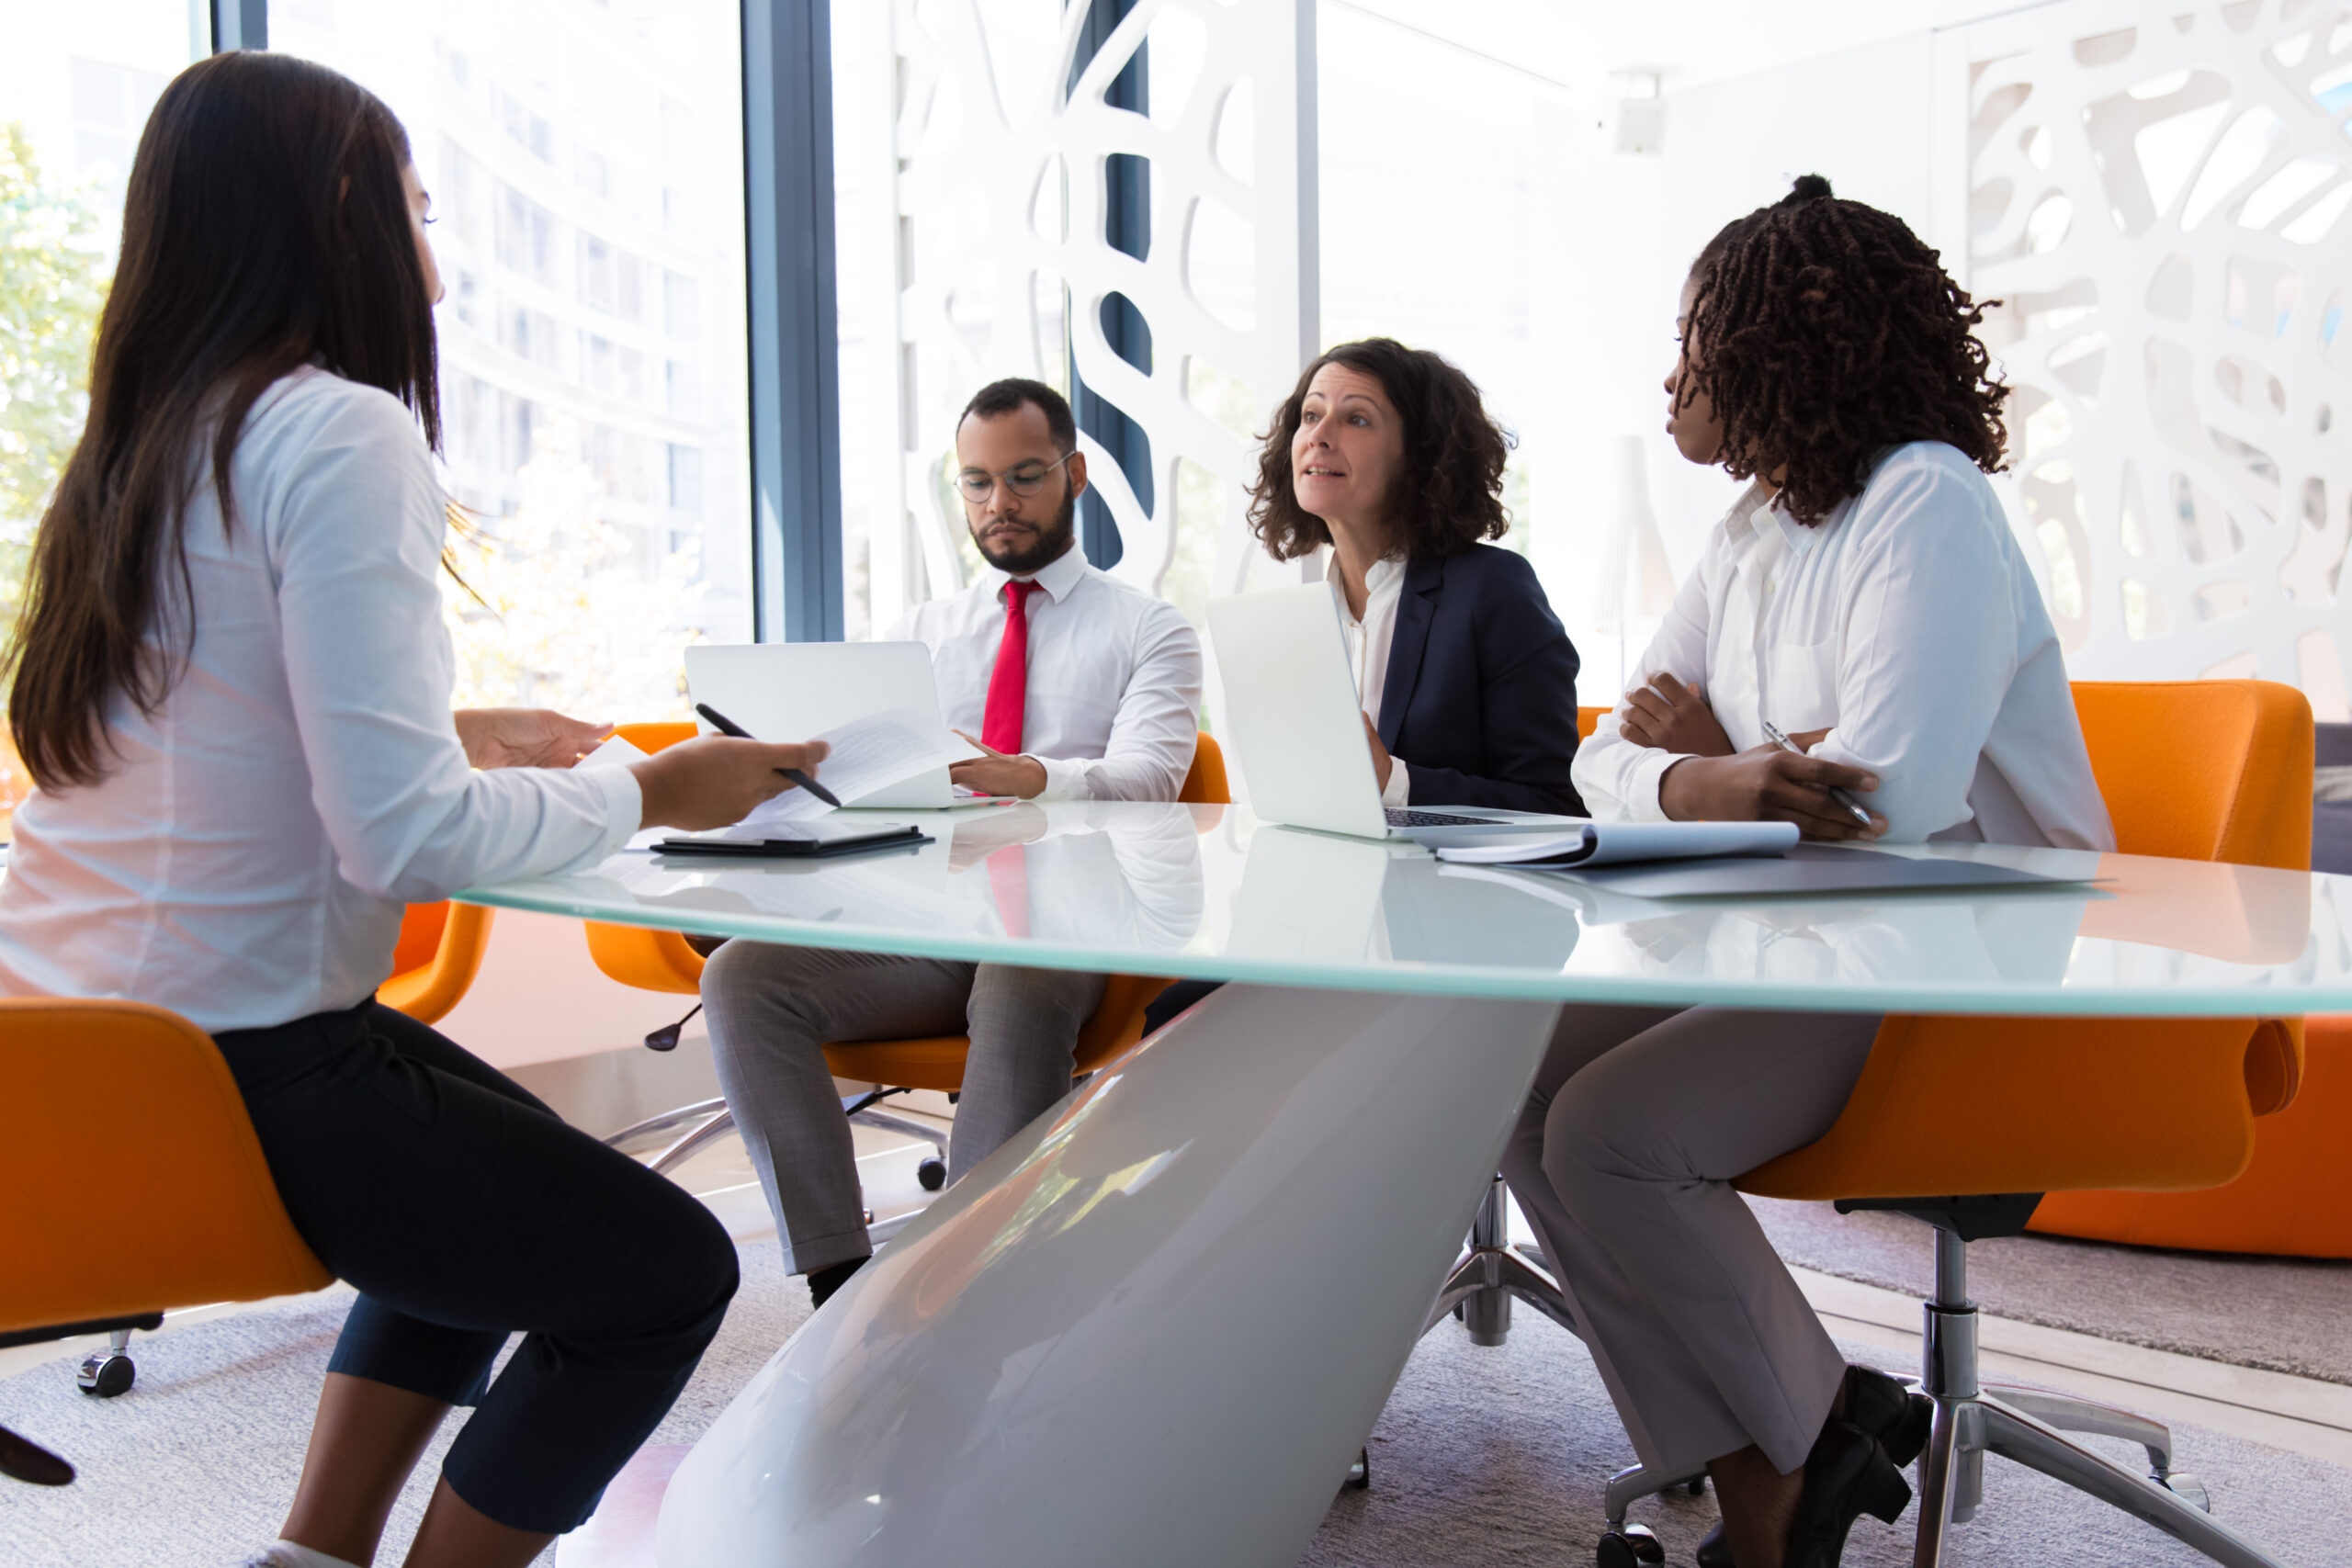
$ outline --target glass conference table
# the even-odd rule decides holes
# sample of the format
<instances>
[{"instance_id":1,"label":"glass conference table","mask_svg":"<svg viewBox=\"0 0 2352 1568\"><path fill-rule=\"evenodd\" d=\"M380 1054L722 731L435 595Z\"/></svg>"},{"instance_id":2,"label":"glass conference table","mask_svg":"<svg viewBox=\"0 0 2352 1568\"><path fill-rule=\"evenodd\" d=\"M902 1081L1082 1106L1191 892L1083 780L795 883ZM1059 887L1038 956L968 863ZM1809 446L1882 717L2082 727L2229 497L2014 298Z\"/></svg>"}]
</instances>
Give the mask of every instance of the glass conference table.
<instances>
[{"instance_id":1,"label":"glass conference table","mask_svg":"<svg viewBox=\"0 0 2352 1568\"><path fill-rule=\"evenodd\" d=\"M2352 878L2133 857L1979 847L1897 852L1999 859L2075 882L2055 886L1747 900L1632 900L1557 875L1441 863L1417 846L1344 840L1258 824L1241 808L1078 802L903 816L935 836L923 848L816 863L690 859L628 851L587 872L470 890L467 902L802 945L1235 982L1107 1069L949 1189L776 1353L678 1470L661 1517L660 1562L671 1565L1295 1563L1406 1362L1494 1170L1561 1003L1595 1002L1973 1013L2231 1016L2352 1010Z\"/></svg>"}]
</instances>

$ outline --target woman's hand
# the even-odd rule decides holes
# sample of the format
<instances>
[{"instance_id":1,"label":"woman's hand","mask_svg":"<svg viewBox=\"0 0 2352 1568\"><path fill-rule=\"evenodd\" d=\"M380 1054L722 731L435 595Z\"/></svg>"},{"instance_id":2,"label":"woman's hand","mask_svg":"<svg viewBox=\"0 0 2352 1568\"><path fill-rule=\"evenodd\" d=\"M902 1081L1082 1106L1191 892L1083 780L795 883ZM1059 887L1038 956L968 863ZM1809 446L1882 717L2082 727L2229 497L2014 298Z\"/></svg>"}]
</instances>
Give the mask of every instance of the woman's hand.
<instances>
[{"instance_id":1,"label":"woman's hand","mask_svg":"<svg viewBox=\"0 0 2352 1568\"><path fill-rule=\"evenodd\" d=\"M1044 791L1049 780L1041 762L1029 756L1001 753L963 731L955 732L985 753L983 757L962 760L950 764L951 782L979 794L1031 799Z\"/></svg>"},{"instance_id":2,"label":"woman's hand","mask_svg":"<svg viewBox=\"0 0 2352 1568\"><path fill-rule=\"evenodd\" d=\"M1378 733L1375 723L1367 712L1363 716L1369 748L1375 771L1377 788L1385 795L1393 773L1394 760Z\"/></svg>"},{"instance_id":3,"label":"woman's hand","mask_svg":"<svg viewBox=\"0 0 2352 1568\"><path fill-rule=\"evenodd\" d=\"M569 768L614 732L616 726L589 724L547 709L490 708L458 710L452 716L469 764L478 769L514 767Z\"/></svg>"},{"instance_id":4,"label":"woman's hand","mask_svg":"<svg viewBox=\"0 0 2352 1568\"><path fill-rule=\"evenodd\" d=\"M1626 693L1627 710L1620 718L1620 732L1638 745L1694 757L1727 757L1736 750L1697 685L1686 686L1671 674L1663 671L1650 673L1645 683Z\"/></svg>"},{"instance_id":5,"label":"woman's hand","mask_svg":"<svg viewBox=\"0 0 2352 1568\"><path fill-rule=\"evenodd\" d=\"M1877 777L1860 769L1764 745L1726 757L1687 756L1672 764L1660 780L1660 806L1668 818L1679 820L1758 820L1796 822L1804 837L1837 841L1874 840L1886 830L1886 818L1871 812L1871 825L1866 829L1826 792L1832 786L1852 793L1874 791Z\"/></svg>"},{"instance_id":6,"label":"woman's hand","mask_svg":"<svg viewBox=\"0 0 2352 1568\"><path fill-rule=\"evenodd\" d=\"M670 827L696 831L732 826L760 804L794 786L780 770L793 768L812 773L830 749L824 742L788 744L713 736L680 742L628 766L638 781L642 797L640 827Z\"/></svg>"}]
</instances>

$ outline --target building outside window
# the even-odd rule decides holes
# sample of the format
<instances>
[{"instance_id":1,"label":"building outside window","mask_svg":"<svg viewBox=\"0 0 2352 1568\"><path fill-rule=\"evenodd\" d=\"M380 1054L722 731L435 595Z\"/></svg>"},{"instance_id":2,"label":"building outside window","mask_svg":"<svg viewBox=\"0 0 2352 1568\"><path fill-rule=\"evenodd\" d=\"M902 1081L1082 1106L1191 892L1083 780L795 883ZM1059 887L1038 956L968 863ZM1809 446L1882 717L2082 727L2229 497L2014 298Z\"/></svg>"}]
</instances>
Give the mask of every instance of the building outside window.
<instances>
[{"instance_id":1,"label":"building outside window","mask_svg":"<svg viewBox=\"0 0 2352 1568\"><path fill-rule=\"evenodd\" d=\"M459 704L548 705L601 721L671 716L684 711L681 649L693 641L751 639L740 23L734 0L516 0L490 7L437 1L397 7L345 0L273 6L270 46L343 70L383 96L407 127L439 220L431 233L449 293L439 312L448 485L469 523L447 601L459 657Z\"/></svg>"}]
</instances>

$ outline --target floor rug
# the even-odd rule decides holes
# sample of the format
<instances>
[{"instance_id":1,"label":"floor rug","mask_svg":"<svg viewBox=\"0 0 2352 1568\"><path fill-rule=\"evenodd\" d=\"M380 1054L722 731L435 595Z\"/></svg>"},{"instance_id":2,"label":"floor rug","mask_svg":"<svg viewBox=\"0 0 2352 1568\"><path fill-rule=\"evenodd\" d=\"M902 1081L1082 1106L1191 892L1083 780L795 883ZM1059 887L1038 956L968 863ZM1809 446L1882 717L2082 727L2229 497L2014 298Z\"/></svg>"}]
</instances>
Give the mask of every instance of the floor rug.
<instances>
[{"instance_id":1,"label":"floor rug","mask_svg":"<svg viewBox=\"0 0 2352 1568\"><path fill-rule=\"evenodd\" d=\"M62 1361L0 1382L0 1421L65 1453L82 1467L81 1480L65 1489L0 1485L0 1560L12 1568L225 1568L275 1535L299 1469L313 1402L348 1292L334 1291L138 1341L139 1383L127 1396L104 1402L79 1395ZM1563 1567L1590 1562L1606 1474L1630 1459L1625 1438L1586 1353L1574 1338L1524 1314L1503 1348L1476 1348L1450 1323L1422 1342L1372 1438L1373 1489L1339 1495L1302 1562L1318 1568L1433 1565ZM2352 1531L2352 1472L2219 1435L2187 1428L2176 1434L2182 1464L2206 1478L2218 1510L2295 1565L2335 1562ZM2059 1568L2185 1567L2203 1561L2123 1516L1994 1461L1985 1515L1962 1531L1959 1562ZM691 1443L807 1313L806 1290L784 1277L772 1242L744 1247L744 1283L719 1337L653 1443ZM1680 1564L1713 1517L1713 1499L1672 1498L1639 1506ZM1897 1568L1910 1560L1906 1535L1863 1520L1846 1554L1854 1568ZM379 1562L396 1565L417 1519L453 1421L400 1505Z\"/></svg>"}]
</instances>

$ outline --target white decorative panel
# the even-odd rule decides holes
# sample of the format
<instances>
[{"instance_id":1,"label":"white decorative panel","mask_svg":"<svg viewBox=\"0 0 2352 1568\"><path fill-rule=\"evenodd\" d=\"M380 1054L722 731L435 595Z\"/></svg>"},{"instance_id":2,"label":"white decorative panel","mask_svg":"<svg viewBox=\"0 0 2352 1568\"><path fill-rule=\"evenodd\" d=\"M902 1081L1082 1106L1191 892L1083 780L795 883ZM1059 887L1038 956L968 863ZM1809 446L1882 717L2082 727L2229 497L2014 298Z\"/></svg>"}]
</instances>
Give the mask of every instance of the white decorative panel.
<instances>
[{"instance_id":1,"label":"white decorative panel","mask_svg":"<svg viewBox=\"0 0 2352 1568\"><path fill-rule=\"evenodd\" d=\"M1241 514L1259 427L1317 346L1312 0L1140 0L1066 93L1087 6L1052 0L897 0L866 7L868 68L888 71L895 243L864 249L895 270L896 323L876 336L898 423L897 516L876 523L868 549L873 626L887 627L919 579L935 596L963 583L965 524L945 483L956 417L974 389L1012 374L1064 385L1065 338L1081 380L1142 427L1151 442L1153 506L1147 512L1107 452L1083 437L1091 481L1106 499L1123 538L1119 574L1182 602L1242 588L1252 558ZM1106 160L1120 153L1148 161L1151 240L1146 258L1129 257L1105 243ZM1139 310L1153 344L1148 375L1111 350L1101 326L1102 301L1115 291ZM1150 113L1107 107L1104 90L1148 39Z\"/></svg>"},{"instance_id":2,"label":"white decorative panel","mask_svg":"<svg viewBox=\"0 0 2352 1568\"><path fill-rule=\"evenodd\" d=\"M2323 718L2347 718L2344 656L2352 647L2342 575L2352 508L2352 16L2341 0L2067 1L1962 29L1942 57L1968 73L1967 283L1977 298L2003 300L1986 333L2011 381L2015 516L2043 552L2047 594L2078 677L2148 679L2252 674L2302 685Z\"/></svg>"}]
</instances>

